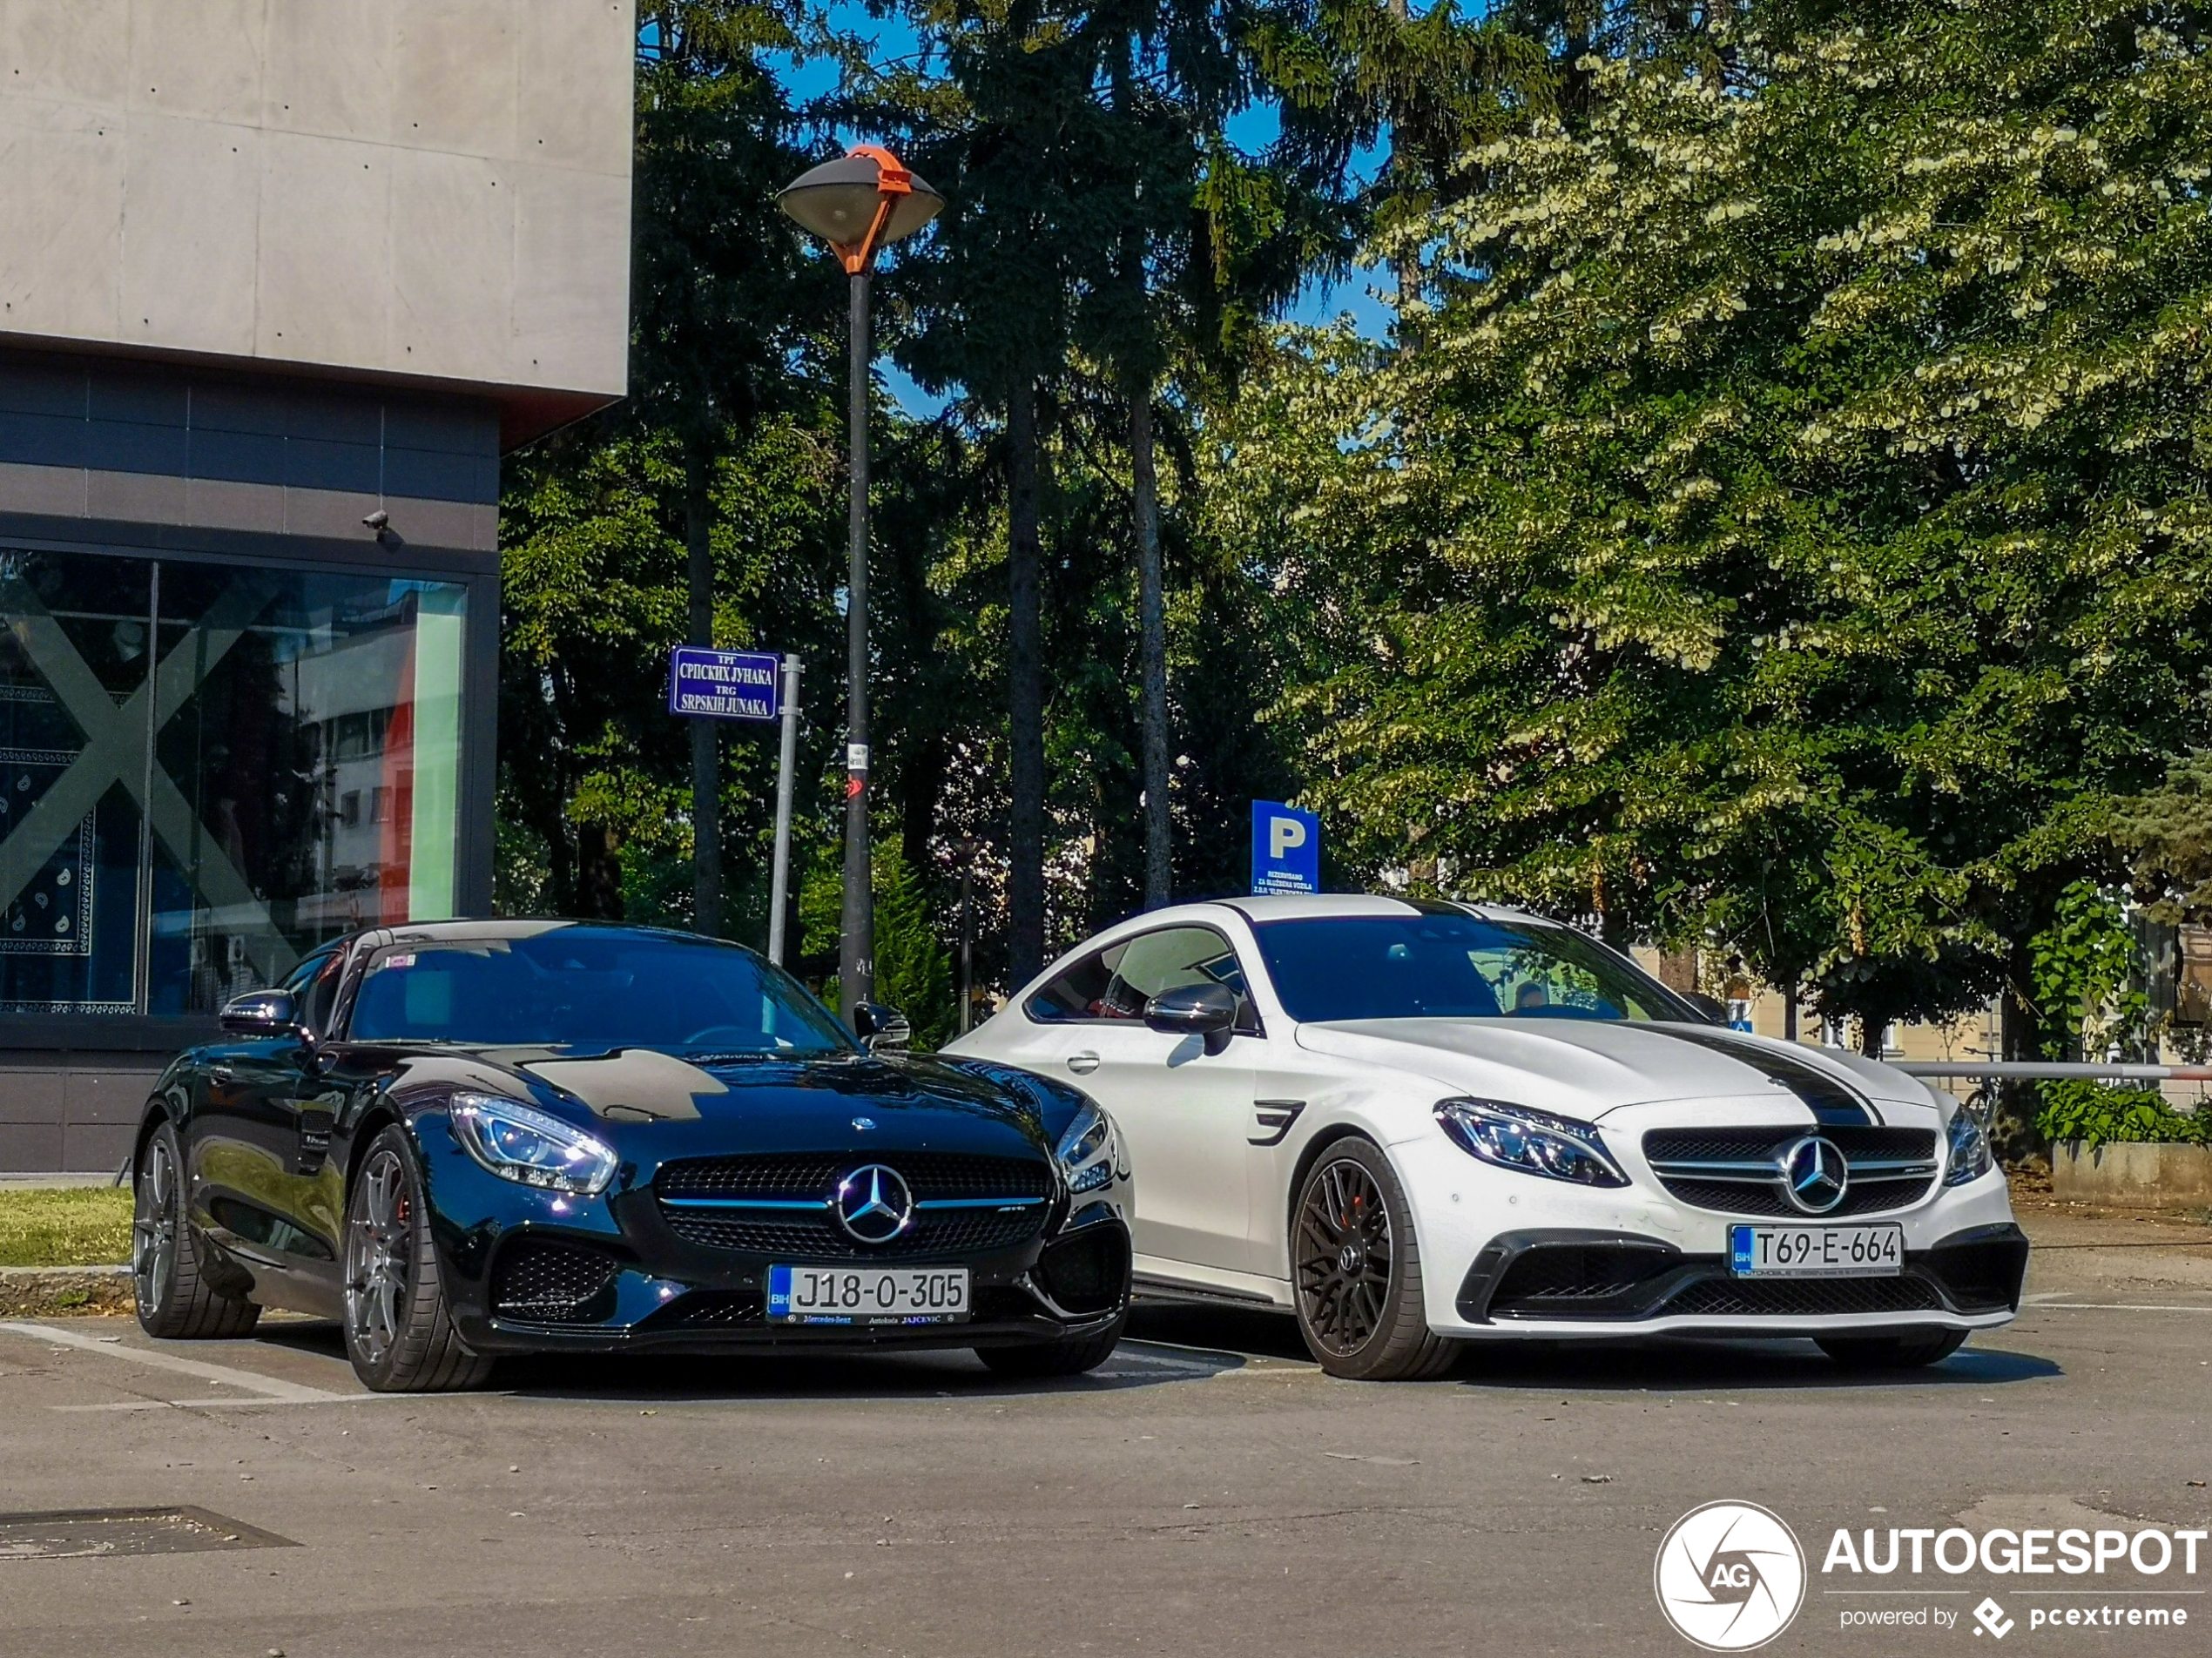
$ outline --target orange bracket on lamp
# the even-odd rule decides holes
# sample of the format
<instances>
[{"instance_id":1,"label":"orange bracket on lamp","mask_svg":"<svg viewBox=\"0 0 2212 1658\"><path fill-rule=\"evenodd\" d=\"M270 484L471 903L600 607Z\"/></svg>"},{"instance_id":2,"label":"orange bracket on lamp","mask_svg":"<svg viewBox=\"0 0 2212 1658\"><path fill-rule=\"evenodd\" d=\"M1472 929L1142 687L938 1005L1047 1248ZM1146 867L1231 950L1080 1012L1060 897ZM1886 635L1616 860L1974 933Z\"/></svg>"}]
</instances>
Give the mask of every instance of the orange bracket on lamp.
<instances>
[{"instance_id":1,"label":"orange bracket on lamp","mask_svg":"<svg viewBox=\"0 0 2212 1658\"><path fill-rule=\"evenodd\" d=\"M866 237L858 244L832 244L849 275L859 275L868 269L880 244L880 238L897 197L912 193L912 175L888 150L870 144L851 146L847 155L873 158L879 168L877 210Z\"/></svg>"}]
</instances>

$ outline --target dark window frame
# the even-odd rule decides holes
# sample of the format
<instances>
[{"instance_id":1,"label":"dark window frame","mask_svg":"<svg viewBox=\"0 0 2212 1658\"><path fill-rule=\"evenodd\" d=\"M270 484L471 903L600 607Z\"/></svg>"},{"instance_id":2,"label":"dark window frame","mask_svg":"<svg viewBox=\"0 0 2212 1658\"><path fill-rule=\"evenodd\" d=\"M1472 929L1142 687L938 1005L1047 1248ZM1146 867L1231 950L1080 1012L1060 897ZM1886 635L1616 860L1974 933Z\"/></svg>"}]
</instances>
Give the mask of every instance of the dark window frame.
<instances>
[{"instance_id":1,"label":"dark window frame","mask_svg":"<svg viewBox=\"0 0 2212 1658\"><path fill-rule=\"evenodd\" d=\"M1143 1027L1142 1018L1096 1014L1070 1014L1055 1017L1040 1017L1035 1005L1051 987L1085 967L1100 964L1109 953L1125 952L1141 940L1172 932L1197 931L1211 933L1220 941L1224 952L1234 960L1245 989L1238 995L1239 1014L1232 1034L1262 1038L1266 1031L1251 990L1254 981L1234 942L1220 927L1207 921L1182 920L1137 932L1082 954L1022 1001L1022 1014L1029 1024L1048 1028L1071 1026ZM1108 969L1108 988L1121 977L1117 967Z\"/></svg>"}]
</instances>

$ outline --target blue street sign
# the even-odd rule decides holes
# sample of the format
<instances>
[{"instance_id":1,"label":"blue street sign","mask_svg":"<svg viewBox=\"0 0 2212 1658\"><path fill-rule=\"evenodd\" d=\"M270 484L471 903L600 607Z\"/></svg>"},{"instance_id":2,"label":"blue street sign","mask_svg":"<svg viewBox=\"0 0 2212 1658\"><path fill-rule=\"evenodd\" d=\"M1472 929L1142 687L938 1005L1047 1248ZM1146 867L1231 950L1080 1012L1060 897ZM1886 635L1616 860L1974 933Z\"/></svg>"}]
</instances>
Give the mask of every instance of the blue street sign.
<instances>
[{"instance_id":1,"label":"blue street sign","mask_svg":"<svg viewBox=\"0 0 2212 1658\"><path fill-rule=\"evenodd\" d=\"M723 651L702 647L681 646L672 652L669 680L669 708L672 715L772 722L780 718L780 657L776 654Z\"/></svg>"},{"instance_id":2,"label":"blue street sign","mask_svg":"<svg viewBox=\"0 0 2212 1658\"><path fill-rule=\"evenodd\" d=\"M1255 801L1252 807L1252 858L1251 891L1255 893L1315 893L1320 892L1320 823L1315 814L1278 803Z\"/></svg>"}]
</instances>

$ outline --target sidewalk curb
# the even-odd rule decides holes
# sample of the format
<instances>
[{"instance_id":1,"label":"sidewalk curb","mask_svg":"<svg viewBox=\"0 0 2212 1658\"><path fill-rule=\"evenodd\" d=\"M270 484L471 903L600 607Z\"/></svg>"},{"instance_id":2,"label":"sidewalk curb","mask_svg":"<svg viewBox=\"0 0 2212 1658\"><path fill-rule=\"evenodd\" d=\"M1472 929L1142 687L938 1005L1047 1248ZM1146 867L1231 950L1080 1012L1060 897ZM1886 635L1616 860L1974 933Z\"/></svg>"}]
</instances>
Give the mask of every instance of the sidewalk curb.
<instances>
[{"instance_id":1,"label":"sidewalk curb","mask_svg":"<svg viewBox=\"0 0 2212 1658\"><path fill-rule=\"evenodd\" d=\"M0 1267L0 1318L128 1313L135 1304L131 1267L118 1264L57 1267Z\"/></svg>"}]
</instances>

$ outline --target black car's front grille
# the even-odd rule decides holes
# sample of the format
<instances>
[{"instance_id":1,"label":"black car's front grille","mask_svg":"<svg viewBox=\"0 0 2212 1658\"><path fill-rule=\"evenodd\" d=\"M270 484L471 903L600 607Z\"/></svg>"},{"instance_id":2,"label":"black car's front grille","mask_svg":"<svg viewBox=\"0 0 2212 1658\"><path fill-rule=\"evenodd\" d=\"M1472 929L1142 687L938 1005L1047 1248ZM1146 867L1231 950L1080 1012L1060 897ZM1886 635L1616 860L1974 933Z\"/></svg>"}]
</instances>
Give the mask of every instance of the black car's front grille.
<instances>
[{"instance_id":1,"label":"black car's front grille","mask_svg":"<svg viewBox=\"0 0 2212 1658\"><path fill-rule=\"evenodd\" d=\"M1745 1316L1776 1317L1889 1313L1940 1310L1940 1300L1932 1286L1919 1277L1905 1276L1889 1277L1778 1279L1770 1280L1711 1277L1693 1280L1656 1310L1657 1316Z\"/></svg>"},{"instance_id":2,"label":"black car's front grille","mask_svg":"<svg viewBox=\"0 0 2212 1658\"><path fill-rule=\"evenodd\" d=\"M826 1200L846 1174L872 1163L880 1163L900 1173L917 1201L1049 1198L1054 1190L1050 1168L1043 1160L936 1152L900 1152L872 1156L851 1152L822 1154L755 1154L675 1161L662 1166L654 1185L661 1199Z\"/></svg>"},{"instance_id":3,"label":"black car's front grille","mask_svg":"<svg viewBox=\"0 0 2212 1658\"><path fill-rule=\"evenodd\" d=\"M493 1281L492 1303L496 1317L538 1324L595 1324L603 1322L614 1312L613 1283L617 1264L597 1250L570 1243L524 1237L508 1246L500 1256Z\"/></svg>"},{"instance_id":4,"label":"black car's front grille","mask_svg":"<svg viewBox=\"0 0 2212 1658\"><path fill-rule=\"evenodd\" d=\"M840 1228L826 1207L814 1212L664 1210L664 1217L671 1230L684 1240L707 1248L795 1258L849 1259L977 1253L1015 1247L1038 1233L1049 1211L1042 1203L1010 1213L981 1210L923 1212L906 1233L885 1244L860 1244Z\"/></svg>"},{"instance_id":5,"label":"black car's front grille","mask_svg":"<svg viewBox=\"0 0 2212 1658\"><path fill-rule=\"evenodd\" d=\"M974 1254L1014 1248L1037 1236L1049 1214L1055 1187L1050 1166L1042 1159L931 1152L891 1152L874 1158L849 1152L817 1154L752 1154L673 1162L662 1167L653 1187L667 1226L681 1239L705 1248L799 1259L851 1259ZM909 1228L887 1243L860 1243L838 1223L830 1204L845 1176L873 1162L892 1169L904 1181L917 1208Z\"/></svg>"},{"instance_id":6,"label":"black car's front grille","mask_svg":"<svg viewBox=\"0 0 2212 1658\"><path fill-rule=\"evenodd\" d=\"M1926 1196L1937 1180L1936 1135L1932 1129L1885 1127L1783 1125L1771 1127L1656 1129L1643 1136L1642 1152L1662 1185L1677 1199L1697 1208L1738 1215L1808 1217L1785 1197L1778 1166L1783 1155L1797 1141L1815 1133L1842 1151L1850 1173L1843 1199L1814 1218L1828 1219L1909 1208Z\"/></svg>"}]
</instances>

